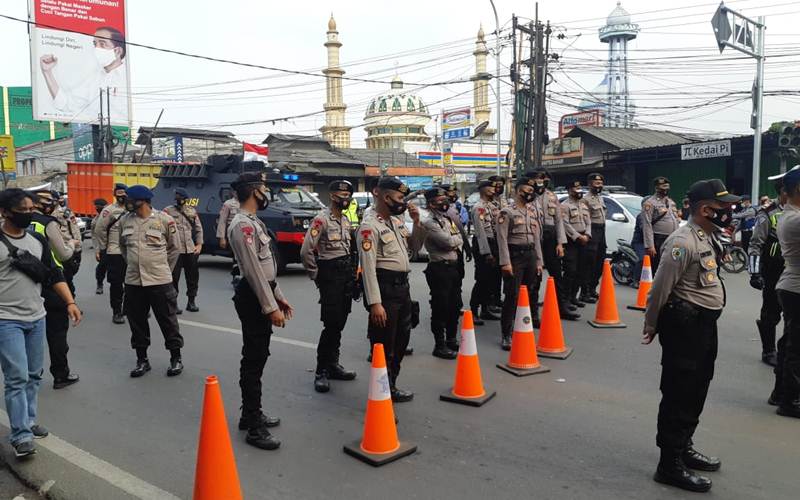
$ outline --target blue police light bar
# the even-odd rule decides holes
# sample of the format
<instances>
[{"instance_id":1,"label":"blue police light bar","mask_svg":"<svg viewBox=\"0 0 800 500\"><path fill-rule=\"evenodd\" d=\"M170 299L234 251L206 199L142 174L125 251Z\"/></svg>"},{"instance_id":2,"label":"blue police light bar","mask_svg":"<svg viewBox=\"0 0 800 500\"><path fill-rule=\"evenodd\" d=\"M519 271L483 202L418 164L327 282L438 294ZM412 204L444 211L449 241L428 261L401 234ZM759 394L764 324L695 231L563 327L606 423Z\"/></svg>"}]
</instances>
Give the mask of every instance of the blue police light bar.
<instances>
[{"instance_id":1,"label":"blue police light bar","mask_svg":"<svg viewBox=\"0 0 800 500\"><path fill-rule=\"evenodd\" d=\"M283 174L282 178L285 180L292 181L298 181L299 179L299 175L297 174Z\"/></svg>"}]
</instances>

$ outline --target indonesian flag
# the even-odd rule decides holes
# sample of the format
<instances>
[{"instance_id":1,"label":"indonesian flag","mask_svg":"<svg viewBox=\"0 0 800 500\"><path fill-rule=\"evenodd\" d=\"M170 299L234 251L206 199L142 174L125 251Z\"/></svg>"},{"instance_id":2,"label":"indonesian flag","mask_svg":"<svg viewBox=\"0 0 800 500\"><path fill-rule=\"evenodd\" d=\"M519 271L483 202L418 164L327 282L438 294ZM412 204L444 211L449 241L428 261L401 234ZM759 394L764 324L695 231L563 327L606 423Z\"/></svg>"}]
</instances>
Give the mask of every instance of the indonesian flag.
<instances>
[{"instance_id":1,"label":"indonesian flag","mask_svg":"<svg viewBox=\"0 0 800 500\"><path fill-rule=\"evenodd\" d=\"M243 161L261 161L267 165L268 161L269 147L243 142Z\"/></svg>"}]
</instances>

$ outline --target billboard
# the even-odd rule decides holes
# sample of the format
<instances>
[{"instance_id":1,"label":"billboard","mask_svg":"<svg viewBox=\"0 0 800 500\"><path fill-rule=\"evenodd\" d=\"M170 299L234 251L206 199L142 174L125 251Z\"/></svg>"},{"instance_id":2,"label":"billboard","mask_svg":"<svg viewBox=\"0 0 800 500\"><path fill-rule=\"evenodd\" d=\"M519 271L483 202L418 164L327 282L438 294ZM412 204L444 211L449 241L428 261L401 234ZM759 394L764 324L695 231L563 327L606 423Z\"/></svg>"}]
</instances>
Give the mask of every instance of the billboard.
<instances>
[{"instance_id":1,"label":"billboard","mask_svg":"<svg viewBox=\"0 0 800 500\"><path fill-rule=\"evenodd\" d=\"M583 158L583 145L580 136L573 138L564 138L551 140L545 148L542 158L542 165L554 167L556 166L578 164L582 162Z\"/></svg>"},{"instance_id":2,"label":"billboard","mask_svg":"<svg viewBox=\"0 0 800 500\"><path fill-rule=\"evenodd\" d=\"M30 33L34 119L73 123L98 123L101 110L101 88L103 92L102 107L106 122L110 113L111 124L128 125L130 116L129 60L125 42L127 34L126 27L125 0L29 0L31 17L35 24Z\"/></svg>"},{"instance_id":3,"label":"billboard","mask_svg":"<svg viewBox=\"0 0 800 500\"><path fill-rule=\"evenodd\" d=\"M590 111L568 114L562 116L559 125L559 137L562 137L575 127L580 126L601 126L601 121L600 110L590 110Z\"/></svg>"},{"instance_id":4,"label":"billboard","mask_svg":"<svg viewBox=\"0 0 800 500\"><path fill-rule=\"evenodd\" d=\"M442 112L442 137L444 141L450 141L467 138L471 137L471 109L467 107L450 110L446 110Z\"/></svg>"},{"instance_id":5,"label":"billboard","mask_svg":"<svg viewBox=\"0 0 800 500\"><path fill-rule=\"evenodd\" d=\"M16 172L16 162L14 140L12 136L8 135L0 135L0 159L2 159L2 171L11 171Z\"/></svg>"}]
</instances>

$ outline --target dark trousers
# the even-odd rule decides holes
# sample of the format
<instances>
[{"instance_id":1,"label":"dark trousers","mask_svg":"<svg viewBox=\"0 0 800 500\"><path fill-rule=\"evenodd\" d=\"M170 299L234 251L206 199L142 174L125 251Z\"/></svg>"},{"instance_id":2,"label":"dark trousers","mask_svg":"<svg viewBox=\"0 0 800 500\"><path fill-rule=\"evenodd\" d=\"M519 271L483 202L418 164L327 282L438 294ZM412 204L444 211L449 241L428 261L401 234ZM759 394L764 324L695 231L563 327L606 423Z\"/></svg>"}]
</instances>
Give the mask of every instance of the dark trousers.
<instances>
[{"instance_id":1,"label":"dark trousers","mask_svg":"<svg viewBox=\"0 0 800 500\"><path fill-rule=\"evenodd\" d=\"M388 374L393 388L400 371L402 361L410 338L412 305L407 273L388 271L378 268L377 275L382 304L387 316L386 327L379 327L370 323L368 327L368 335L371 345L382 343L384 347Z\"/></svg>"},{"instance_id":2,"label":"dark trousers","mask_svg":"<svg viewBox=\"0 0 800 500\"><path fill-rule=\"evenodd\" d=\"M527 287L532 317L538 319L538 298L536 292L540 278L536 269L536 254L533 248L516 249L509 245L509 252L513 272L513 276L503 276L503 286L504 298L501 316L501 333L503 337L511 336L516 310L520 286L525 284Z\"/></svg>"},{"instance_id":3,"label":"dark trousers","mask_svg":"<svg viewBox=\"0 0 800 500\"><path fill-rule=\"evenodd\" d=\"M440 262L430 262L426 268L425 273L430 292L431 320L431 330L437 345L441 344L446 340L451 342L457 340L458 319L463 305L462 296L462 283L463 275L457 261L449 262L442 261Z\"/></svg>"},{"instance_id":4,"label":"dark trousers","mask_svg":"<svg viewBox=\"0 0 800 500\"><path fill-rule=\"evenodd\" d=\"M589 270L589 278L586 288L582 288L582 293L595 293L602 275L603 267L603 263L606 257L607 248L606 243L605 224L597 224L593 223L591 226L591 236L590 240L586 246L588 251L591 255L592 266Z\"/></svg>"},{"instance_id":5,"label":"dark trousers","mask_svg":"<svg viewBox=\"0 0 800 500\"><path fill-rule=\"evenodd\" d=\"M748 252L749 247L749 243L751 239L753 232L751 228L750 230L742 230L741 233L741 245L745 252Z\"/></svg>"},{"instance_id":6,"label":"dark trousers","mask_svg":"<svg viewBox=\"0 0 800 500\"><path fill-rule=\"evenodd\" d=\"M317 371L339 362L341 335L351 311L352 303L352 292L354 284L354 275L350 257L341 258L325 261L318 261L318 270L316 282L320 295L320 316L323 326L317 349Z\"/></svg>"},{"instance_id":7,"label":"dark trousers","mask_svg":"<svg viewBox=\"0 0 800 500\"><path fill-rule=\"evenodd\" d=\"M128 319L132 335L131 340L131 346L139 352L145 352L150 344L150 331L148 319L148 313L151 309L164 337L166 349L171 351L178 350L183 347L183 339L180 333L177 318L177 293L171 284L141 286L125 284L125 313Z\"/></svg>"},{"instance_id":8,"label":"dark trousers","mask_svg":"<svg viewBox=\"0 0 800 500\"><path fill-rule=\"evenodd\" d=\"M556 254L556 247L558 243L556 236L556 232L554 227L545 226L543 231L542 240L542 251L545 269L547 270L549 276L554 278L559 306L568 300L568 294L565 292L562 271L562 259ZM536 296L539 297L539 288L543 280L539 278L537 285Z\"/></svg>"},{"instance_id":9,"label":"dark trousers","mask_svg":"<svg viewBox=\"0 0 800 500\"><path fill-rule=\"evenodd\" d=\"M643 265L643 260L645 253L645 249L643 241L640 241L632 241L631 245L637 255L638 259L634 268L632 277L635 283L637 283L640 281L641 273Z\"/></svg>"},{"instance_id":10,"label":"dark trousers","mask_svg":"<svg viewBox=\"0 0 800 500\"><path fill-rule=\"evenodd\" d=\"M126 270L126 263L122 255L116 254L107 254L104 256L107 266L107 279L110 285L110 303L112 310L115 314L121 314L123 309L124 289L123 287Z\"/></svg>"},{"instance_id":11,"label":"dark trousers","mask_svg":"<svg viewBox=\"0 0 800 500\"><path fill-rule=\"evenodd\" d=\"M800 398L800 294L784 290L778 290L777 294L784 313L784 334L778 342L775 390L777 398L781 403L787 405Z\"/></svg>"},{"instance_id":12,"label":"dark trousers","mask_svg":"<svg viewBox=\"0 0 800 500\"><path fill-rule=\"evenodd\" d=\"M651 264L652 274L654 277L660 262L663 244L669 235L655 234L654 233L653 238L656 252L655 256L651 258ZM638 281L639 276L637 276Z\"/></svg>"},{"instance_id":13,"label":"dark trousers","mask_svg":"<svg viewBox=\"0 0 800 500\"><path fill-rule=\"evenodd\" d=\"M781 319L782 308L775 288L783 270L783 260L762 256L761 261L761 272L763 280L762 297L762 303L758 325L759 333L762 345L762 354L776 351L776 328Z\"/></svg>"},{"instance_id":14,"label":"dark trousers","mask_svg":"<svg viewBox=\"0 0 800 500\"><path fill-rule=\"evenodd\" d=\"M76 251L72 258L67 261L63 263L63 272L65 280L72 295L75 296L74 276L78 273L80 267L81 259L82 255Z\"/></svg>"},{"instance_id":15,"label":"dark trousers","mask_svg":"<svg viewBox=\"0 0 800 500\"><path fill-rule=\"evenodd\" d=\"M500 302L499 295L499 285L502 281L502 277L499 265L499 255L496 240L490 239L489 244L491 252L494 262L490 264L488 260L488 255L480 255L478 251L478 244L477 239L473 237L473 245L475 270L474 271L475 282L471 293L470 302L470 307L472 311L477 313L480 306L485 311L487 307L496 305Z\"/></svg>"},{"instance_id":16,"label":"dark trousers","mask_svg":"<svg viewBox=\"0 0 800 500\"><path fill-rule=\"evenodd\" d=\"M239 383L242 396L242 415L248 415L261 413L262 378L265 365L270 354L269 346L272 333L272 324L269 318L264 315L259 300L244 277L237 284L233 299L236 311L241 323L243 338L242 357L240 363L240 378Z\"/></svg>"},{"instance_id":17,"label":"dark trousers","mask_svg":"<svg viewBox=\"0 0 800 500\"><path fill-rule=\"evenodd\" d=\"M198 255L191 253L184 253L179 255L178 259L172 273L173 283L176 293L179 293L179 286L181 270L184 271L187 289L187 297L191 299L197 296L199 279L199 274Z\"/></svg>"},{"instance_id":18,"label":"dark trousers","mask_svg":"<svg viewBox=\"0 0 800 500\"><path fill-rule=\"evenodd\" d=\"M568 301L576 298L579 289L588 290L589 275L593 265L593 255L588 248L588 245L582 245L576 242L570 241L565 248L565 254L563 260L563 285Z\"/></svg>"},{"instance_id":19,"label":"dark trousers","mask_svg":"<svg viewBox=\"0 0 800 500\"><path fill-rule=\"evenodd\" d=\"M67 339L67 335L69 327L69 319L64 301L50 288L43 288L42 293L46 314L45 329L46 327L46 336L50 357L50 372L55 379L62 379L67 377L70 373L67 357L69 349Z\"/></svg>"},{"instance_id":20,"label":"dark trousers","mask_svg":"<svg viewBox=\"0 0 800 500\"><path fill-rule=\"evenodd\" d=\"M102 252L100 260L97 264L95 270L95 276L96 282L98 287L102 287L104 282L106 278L107 270L107 261L105 257L105 252Z\"/></svg>"},{"instance_id":21,"label":"dark trousers","mask_svg":"<svg viewBox=\"0 0 800 500\"><path fill-rule=\"evenodd\" d=\"M662 450L672 453L679 453L689 445L699 421L714 372L714 365L717 354L717 320L721 312L706 309L681 301L673 299L665 305L660 314L657 328L662 349L662 372L660 386L662 397L658 414L657 444Z\"/></svg>"}]
</instances>

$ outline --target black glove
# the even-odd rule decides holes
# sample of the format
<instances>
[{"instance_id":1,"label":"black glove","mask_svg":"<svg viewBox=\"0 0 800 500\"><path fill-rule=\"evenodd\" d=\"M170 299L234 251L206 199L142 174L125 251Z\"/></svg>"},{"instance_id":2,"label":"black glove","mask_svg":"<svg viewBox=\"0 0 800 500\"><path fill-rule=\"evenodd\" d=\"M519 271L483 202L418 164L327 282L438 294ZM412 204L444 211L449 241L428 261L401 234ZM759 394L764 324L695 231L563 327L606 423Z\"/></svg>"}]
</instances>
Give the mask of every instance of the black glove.
<instances>
[{"instance_id":1,"label":"black glove","mask_svg":"<svg viewBox=\"0 0 800 500\"><path fill-rule=\"evenodd\" d=\"M758 290L762 290L764 285L762 277L758 274L752 274L750 277L750 286Z\"/></svg>"}]
</instances>

